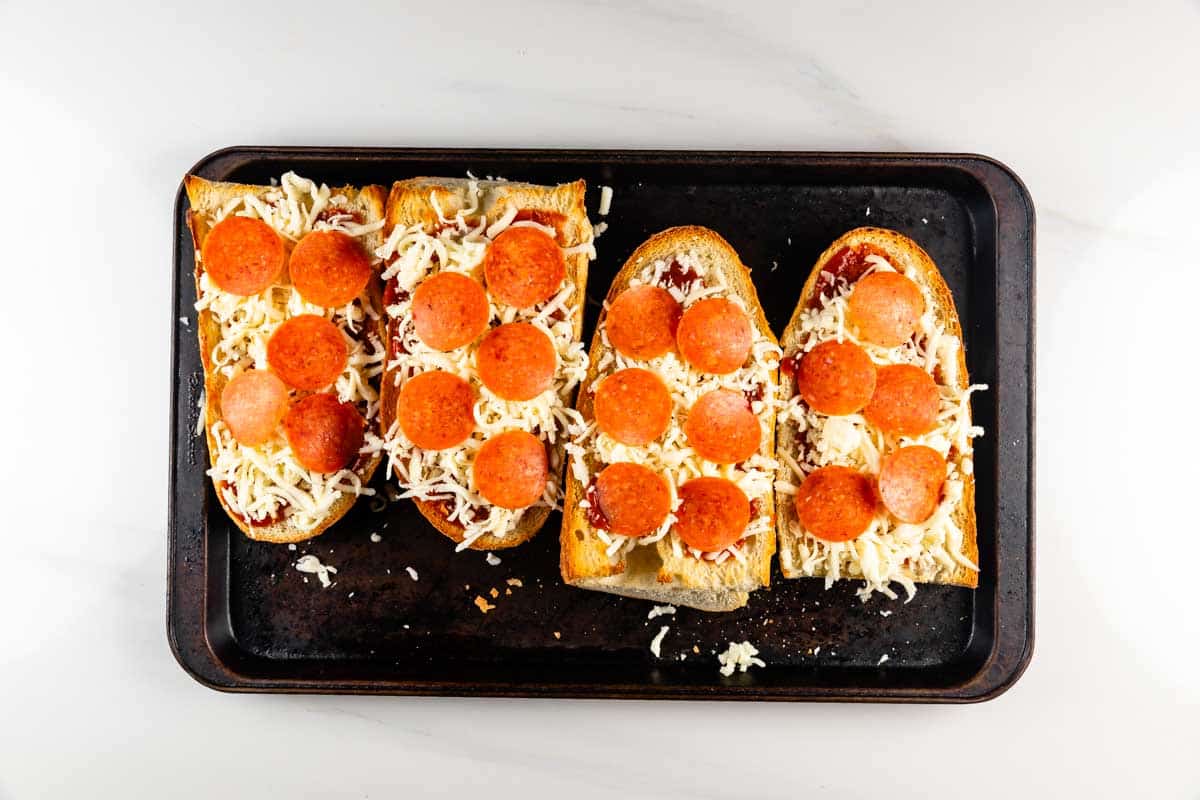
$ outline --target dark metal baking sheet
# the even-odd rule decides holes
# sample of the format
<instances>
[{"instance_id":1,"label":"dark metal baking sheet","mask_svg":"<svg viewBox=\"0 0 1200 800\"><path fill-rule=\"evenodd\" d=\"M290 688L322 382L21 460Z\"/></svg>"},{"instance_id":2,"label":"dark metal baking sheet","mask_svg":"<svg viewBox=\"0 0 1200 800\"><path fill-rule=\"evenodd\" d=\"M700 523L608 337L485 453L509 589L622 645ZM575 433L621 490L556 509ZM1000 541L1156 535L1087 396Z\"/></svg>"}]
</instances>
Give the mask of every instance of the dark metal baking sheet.
<instances>
[{"instance_id":1,"label":"dark metal baking sheet","mask_svg":"<svg viewBox=\"0 0 1200 800\"><path fill-rule=\"evenodd\" d=\"M209 179L264 183L290 169L328 184L379 182L420 175L488 175L544 183L586 178L589 210L595 223L600 184L614 187L614 201L590 276L586 342L609 281L635 247L652 232L677 224L709 225L728 239L748 263L773 329L782 330L815 257L844 231L865 224L894 228L914 238L933 256L951 288L964 326L971 379L992 387L974 398L974 417L988 432L975 444L981 569L979 590L923 585L909 604L877 596L864 605L845 581L826 591L822 580L774 580L741 611L714 615L681 608L675 616L647 620L650 603L564 587L558 575L557 513L531 544L498 553L503 563L492 567L479 552L458 553L404 500L374 513L365 500L333 528L297 550L248 540L225 518L206 476L206 443L195 435L202 376L194 324L191 243L184 224L186 197L177 194L175 224L169 535L168 630L171 647L183 668L208 687L237 691L653 698L963 702L993 698L1013 684L1030 660L1033 640L1034 212L1029 195L1013 172L991 159L967 155L234 147L212 153L192 170ZM715 656L733 640L754 642L769 666L723 679ZM338 568L335 585L325 590L292 567L305 551ZM657 659L647 647L663 623L670 626ZM484 616L473 603L482 594L497 607Z\"/></svg>"}]
</instances>

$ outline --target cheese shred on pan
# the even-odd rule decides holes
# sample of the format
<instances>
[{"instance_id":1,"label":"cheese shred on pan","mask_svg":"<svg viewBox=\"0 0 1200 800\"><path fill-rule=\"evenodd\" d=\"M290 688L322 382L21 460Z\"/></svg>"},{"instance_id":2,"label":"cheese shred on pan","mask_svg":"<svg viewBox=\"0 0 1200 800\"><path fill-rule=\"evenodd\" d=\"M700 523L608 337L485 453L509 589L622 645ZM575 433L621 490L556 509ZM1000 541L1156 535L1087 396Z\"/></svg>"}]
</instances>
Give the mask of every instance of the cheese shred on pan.
<instances>
[{"instance_id":1,"label":"cheese shred on pan","mask_svg":"<svg viewBox=\"0 0 1200 800\"><path fill-rule=\"evenodd\" d=\"M361 340L362 331L381 317L366 293L342 308L327 308L306 303L288 282L286 269L279 282L255 296L243 297L222 291L202 271L196 311L209 311L219 328L219 337L210 354L212 369L228 380L247 369L267 369L266 342L281 323L299 314L315 314L331 319L344 336L349 354L347 365L332 387L340 401L354 403L369 424L378 417L378 395L369 382L382 373L386 349L373 331ZM332 473L316 473L300 465L280 431L260 447L247 447L235 441L221 420L216 421L210 431L216 449L208 474L232 511L252 523L266 524L286 517L289 526L302 531L316 528L343 494L373 495L351 468ZM345 196L333 195L330 189L289 172L283 175L279 186L266 190L261 196L245 195L232 199L208 220L212 225L231 214L262 219L284 238L294 242L313 230L337 230L357 238L382 228L383 220L361 225L352 212L337 213L348 205Z\"/></svg>"},{"instance_id":2,"label":"cheese shred on pan","mask_svg":"<svg viewBox=\"0 0 1200 800\"><path fill-rule=\"evenodd\" d=\"M680 502L677 489L695 477L710 476L726 478L736 484L759 511L744 530L743 539L770 532L773 526L770 495L778 462L758 453L740 464L719 465L701 458L688 446L683 428L689 410L702 395L720 387L755 397L750 408L759 418L764 442L772 435L761 415L765 407L779 407L770 373L781 357L781 350L752 325L753 339L750 358L740 369L725 375L706 374L693 369L674 350L649 360L629 359L612 348L605 330L601 329L602 355L597 367L602 375L630 367L642 367L660 375L673 398L675 412L664 435L643 447L625 445L598 431L592 423L567 446L572 474L585 488L606 464L630 462L646 466L666 479L671 495L671 512L657 530L643 537L628 537L593 528L593 532L606 546L607 555L612 563L636 547L653 544L667 537L674 554L680 558L686 550L696 557L722 564L729 559L745 560L744 549L736 544L717 552L706 552L687 547L672 529ZM746 310L743 302L726 284L720 270L710 270L696 252L680 252L672 259L697 278L678 287L666 279L673 260L661 259L647 265L637 277L629 281L630 287L646 284L663 286L685 309L702 298L719 296L728 298ZM579 505L585 508L591 504L584 498Z\"/></svg>"},{"instance_id":3,"label":"cheese shred on pan","mask_svg":"<svg viewBox=\"0 0 1200 800\"><path fill-rule=\"evenodd\" d=\"M971 424L969 396L988 387L978 384L959 389L958 360L961 342L936 320L934 297L913 269L906 273L922 290L926 306L915 339L895 348L885 348L857 339L845 324L847 299L853 287L840 277L834 282L832 294L819 297L819 306L802 312L800 352L807 352L821 342L833 339L853 342L863 347L876 363L913 364L931 373L942 397L937 427L923 436L899 437L896 446L925 445L947 458L948 470L942 500L932 516L922 524L901 523L881 511L861 536L846 542L827 542L803 531L790 502L780 504L799 540L798 563L787 548L780 550L781 566L804 576L825 575L827 588L840 578L864 581L857 594L865 602L875 591L895 600L892 582L903 587L909 600L915 595L916 583L945 581L961 568L979 569L964 553L965 534L952 518L963 497L964 477L973 471L972 438L983 435L983 428ZM793 479L776 481L775 490L782 495L794 495L807 473L826 465L843 465L878 474L885 443L882 433L867 424L861 414L833 417L812 412L798 395L783 404L778 421L794 425L803 461L784 456ZM886 259L872 254L870 271L897 271Z\"/></svg>"},{"instance_id":4,"label":"cheese shred on pan","mask_svg":"<svg viewBox=\"0 0 1200 800\"><path fill-rule=\"evenodd\" d=\"M430 198L439 218L438 231L429 233L420 223L407 227L397 226L376 254L388 264L382 279L396 281L396 302L386 307L395 356L387 366L393 372L397 387L419 373L441 369L467 379L477 393L474 433L459 446L435 452L416 448L394 423L380 444L388 455L389 469L404 487L403 497L447 503L448 519L463 526L464 535L456 550L464 550L485 534L502 538L515 531L527 509L510 510L489 504L474 488L470 471L477 451L492 436L514 428L532 433L548 445L558 445L584 431L583 417L566 402L588 371L588 358L582 342L576 341L573 322L585 297L568 278L553 297L531 308L519 309L496 303L489 295L490 327L518 321L530 323L544 332L554 344L558 363L553 386L529 401L507 401L493 394L480 380L475 367L475 344L448 352L436 351L419 340L411 320L411 293L422 280L440 270L476 274L491 240L510 227L536 227L557 239L557 230L528 220L516 221L516 207L489 225L480 213L481 194L477 183L471 181L467 205L450 217L445 217L433 193ZM556 447L549 447L549 474L543 495L532 507L561 508L561 457ZM594 258L591 241L581 251Z\"/></svg>"}]
</instances>

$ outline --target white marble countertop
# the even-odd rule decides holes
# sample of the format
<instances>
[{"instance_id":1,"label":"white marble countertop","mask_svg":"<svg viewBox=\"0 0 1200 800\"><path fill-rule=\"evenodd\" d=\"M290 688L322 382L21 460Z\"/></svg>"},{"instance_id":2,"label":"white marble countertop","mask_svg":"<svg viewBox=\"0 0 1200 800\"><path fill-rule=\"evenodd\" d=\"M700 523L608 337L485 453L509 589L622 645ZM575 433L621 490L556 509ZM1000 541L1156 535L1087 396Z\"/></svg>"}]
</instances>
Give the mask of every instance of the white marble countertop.
<instances>
[{"instance_id":1,"label":"white marble countertop","mask_svg":"<svg viewBox=\"0 0 1200 800\"><path fill-rule=\"evenodd\" d=\"M174 10L159 4L0 3L0 272L5 294L0 482L5 503L0 600L0 798L525 796L722 798L824 796L1128 796L1200 797L1195 720L1200 708L1200 625L1191 571L1197 562L1196 336L1200 233L1194 218L1200 173L1200 7L1195 3L996 2L975 13L963 2L825 5L536 2L362 7L297 0L285 14L224 1ZM168 343L172 199L182 173L207 151L233 143L740 148L983 152L1010 164L1027 182L1038 208L1038 623L1036 657L1024 678L1001 699L969 707L530 701L222 695L199 686L173 662L164 633Z\"/></svg>"}]
</instances>

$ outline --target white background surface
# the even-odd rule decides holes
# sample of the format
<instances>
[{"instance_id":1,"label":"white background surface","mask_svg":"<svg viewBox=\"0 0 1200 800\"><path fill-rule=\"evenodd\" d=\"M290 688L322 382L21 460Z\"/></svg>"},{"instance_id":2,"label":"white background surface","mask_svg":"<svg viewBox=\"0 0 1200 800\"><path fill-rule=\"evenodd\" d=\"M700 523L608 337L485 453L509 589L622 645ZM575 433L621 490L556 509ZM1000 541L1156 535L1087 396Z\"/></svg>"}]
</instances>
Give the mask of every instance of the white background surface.
<instances>
[{"instance_id":1,"label":"white background surface","mask_svg":"<svg viewBox=\"0 0 1200 800\"><path fill-rule=\"evenodd\" d=\"M4 502L0 620L0 798L485 796L584 797L1010 796L1200 797L1196 490L1196 360L1200 251L1195 209L1200 172L1200 7L1195 3L995 2L971 12L963 2L840 5L609 3L384 4L372 9L297 0L284 13L221 2L167 8L148 3L118 14L101 3L0 2L0 278L3 282L0 488ZM983 151L1010 164L1029 185L1038 208L1038 625L1036 654L1027 675L1003 698L974 707L924 707L229 696L203 689L174 664L164 633L168 345L172 200L182 173L209 150L235 143L759 148Z\"/></svg>"}]
</instances>

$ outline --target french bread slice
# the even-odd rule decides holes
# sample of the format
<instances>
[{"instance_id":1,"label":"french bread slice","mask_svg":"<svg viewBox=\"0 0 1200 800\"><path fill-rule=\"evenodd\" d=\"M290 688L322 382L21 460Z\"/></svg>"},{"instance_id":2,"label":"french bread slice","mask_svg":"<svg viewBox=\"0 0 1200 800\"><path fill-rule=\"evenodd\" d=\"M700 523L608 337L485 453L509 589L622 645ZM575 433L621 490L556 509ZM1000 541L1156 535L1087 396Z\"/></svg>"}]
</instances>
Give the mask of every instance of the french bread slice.
<instances>
[{"instance_id":1,"label":"french bread slice","mask_svg":"<svg viewBox=\"0 0 1200 800\"><path fill-rule=\"evenodd\" d=\"M744 559L728 558L721 563L696 558L685 550L680 556L671 543L673 534L609 558L605 542L589 522L587 509L581 505L588 488L574 469L568 469L560 545L560 567L564 582L578 587L712 611L728 611L744 606L753 590L770 585L770 562L775 551L774 520L766 525L765 532L747 538L743 547ZM675 227L655 234L633 252L613 281L591 342L589 375L579 391L577 407L587 422L594 421L592 386L614 370L612 352L602 335L608 307L648 266L660 261L672 262L680 252L693 254L710 273L719 272L731 294L742 300L752 324L756 340L777 348L747 269L729 243L712 230L696 226ZM774 455L774 404L768 401L759 415L764 424L758 453L769 459ZM766 376L762 396L769 401L776 396L778 376L773 360L764 370ZM586 447L582 454L588 475L594 477L603 466L594 448ZM774 495L769 482L761 513L773 517ZM682 412L676 399L675 417Z\"/></svg>"},{"instance_id":2,"label":"french bread slice","mask_svg":"<svg viewBox=\"0 0 1200 800\"><path fill-rule=\"evenodd\" d=\"M803 343L802 318L818 301L816 293L829 287L819 277L839 252L865 245L881 252L895 270L908 276L924 291L933 324L941 328L943 335L956 337L958 344L953 376L947 376L943 367L935 367L935 382L942 386L950 379L960 392L967 392L970 383L965 360L962 329L950 290L931 257L913 240L895 231L864 226L848 232L835 241L820 255L802 290L793 315L781 338L785 359L795 355ZM777 494L777 519L781 573L787 578L828 576L828 569L819 565L814 569L804 569L805 550L816 542L797 523L792 494ZM974 564L978 564L978 552L973 465L969 444L965 451L952 446L947 460L962 483L961 498L950 516L963 535L961 554ZM778 426L779 480L783 483L799 482L799 478L788 465L788 459L803 463L807 445L794 424L781 414ZM978 586L978 571L956 561L954 569L944 569L931 576L909 575L913 583L935 583L974 587ZM785 403L796 394L794 374L783 369L780 381L780 397ZM867 347L876 363L889 363L880 358L883 351ZM862 579L858 576L842 574L843 578Z\"/></svg>"},{"instance_id":3,"label":"french bread slice","mask_svg":"<svg viewBox=\"0 0 1200 800\"><path fill-rule=\"evenodd\" d=\"M279 191L277 187L211 181L189 174L184 182L189 204L187 219L195 251L195 278L197 297L201 297L201 248L217 214L244 197L251 196L262 200ZM349 491L341 492L313 527L296 528L290 516L268 522L252 524L232 509L222 489L217 486L216 497L231 520L251 539L276 543L300 542L318 536L345 515L354 504L359 495ZM211 464L216 466L217 446L213 431L214 425L222 419L219 398L229 379L215 368L212 353L221 338L220 325L209 310L203 309L196 314L201 358L205 376L204 426ZM330 190L336 207L351 212L364 224L382 220L386 192L379 186L352 187L345 186ZM353 469L363 487L367 484L381 460L379 453L359 458ZM381 285L376 272L368 285L366 294L376 311L382 311ZM382 242L380 234L377 230L360 236L365 249L371 253ZM368 331L373 331L382 339L384 330L381 322L367 320L357 338L364 342ZM377 422L368 421L368 430L377 432ZM288 282L286 268L278 280L284 284ZM285 237L289 251L294 242Z\"/></svg>"},{"instance_id":4,"label":"french bread slice","mask_svg":"<svg viewBox=\"0 0 1200 800\"><path fill-rule=\"evenodd\" d=\"M556 229L560 247L577 251L565 254L566 274L564 281L576 288L570 319L574 342L581 340L589 259L586 247L592 242L593 234L584 203L586 184L581 180L553 187L515 182L450 178L420 177L394 183L388 196L383 234L385 241L397 227L404 228L419 224L429 231L440 226L439 209L443 218L452 218L473 203L472 186L480 192L476 213L489 227L516 208L523 217ZM473 540L467 547L477 550L493 550L515 547L529 540L542 528L552 508L545 506L534 506L524 511L514 528L502 535L486 534ZM465 526L450 517L451 505L445 500L413 498L417 508L436 529L460 545L465 541ZM390 326L388 366L383 376L381 392L382 431L392 430L396 417L396 403L399 392L395 363L405 355L393 353L394 337ZM551 479L559 486L565 457L563 449L564 441L561 436L551 449ZM471 276L485 283L481 263L472 270ZM573 389L560 398L569 409L574 394Z\"/></svg>"}]
</instances>

